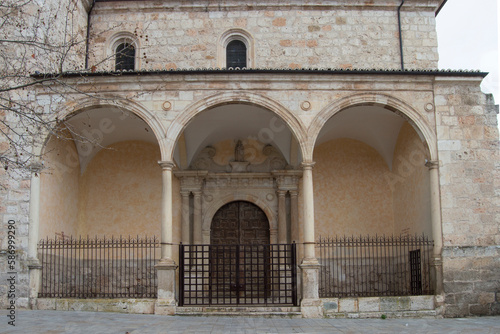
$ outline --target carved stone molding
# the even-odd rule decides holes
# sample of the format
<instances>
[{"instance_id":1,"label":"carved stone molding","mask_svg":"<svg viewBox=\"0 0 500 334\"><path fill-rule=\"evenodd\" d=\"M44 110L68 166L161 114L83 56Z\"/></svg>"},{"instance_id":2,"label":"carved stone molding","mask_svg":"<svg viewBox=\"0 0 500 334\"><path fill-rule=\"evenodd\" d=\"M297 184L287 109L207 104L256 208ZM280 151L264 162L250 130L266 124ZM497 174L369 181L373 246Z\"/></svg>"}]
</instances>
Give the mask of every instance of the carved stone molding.
<instances>
[{"instance_id":1,"label":"carved stone molding","mask_svg":"<svg viewBox=\"0 0 500 334\"><path fill-rule=\"evenodd\" d=\"M240 144L239 150L236 150L234 159L227 165L221 165L216 163L213 159L216 153L215 147L209 146L205 147L192 162L188 170L205 170L211 172L226 172L241 173L245 172L250 173L257 173L270 172L276 170L283 170L291 168L281 153L281 152L271 145L266 145L261 152L266 156L266 160L259 164L253 164L247 161L241 161L243 153L241 151L242 149Z\"/></svg>"}]
</instances>

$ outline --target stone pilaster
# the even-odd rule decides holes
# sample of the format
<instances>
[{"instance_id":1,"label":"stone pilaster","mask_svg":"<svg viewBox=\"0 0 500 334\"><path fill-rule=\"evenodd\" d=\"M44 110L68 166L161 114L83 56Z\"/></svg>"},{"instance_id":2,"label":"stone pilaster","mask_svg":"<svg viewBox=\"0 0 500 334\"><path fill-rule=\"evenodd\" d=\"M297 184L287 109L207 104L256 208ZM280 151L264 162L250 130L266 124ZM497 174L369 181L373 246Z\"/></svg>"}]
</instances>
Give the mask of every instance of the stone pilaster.
<instances>
[{"instance_id":1,"label":"stone pilaster","mask_svg":"<svg viewBox=\"0 0 500 334\"><path fill-rule=\"evenodd\" d=\"M181 240L183 244L189 244L191 243L190 208L190 198L189 200L190 192L188 191L181 191L180 194L181 194L182 202L181 201L182 209L181 213L182 215L181 220L182 218L181 235Z\"/></svg>"},{"instance_id":2,"label":"stone pilaster","mask_svg":"<svg viewBox=\"0 0 500 334\"><path fill-rule=\"evenodd\" d=\"M35 163L30 166L31 175L30 188L29 224L28 249L29 288L29 302L31 308L36 308L36 302L40 286L42 266L37 255L37 248L39 236L39 223L40 201L40 173L42 169L42 165L39 163Z\"/></svg>"},{"instance_id":3,"label":"stone pilaster","mask_svg":"<svg viewBox=\"0 0 500 334\"><path fill-rule=\"evenodd\" d=\"M285 199L286 191L280 190L277 191L278 199L278 243L283 244L287 243L287 229L286 208L286 204Z\"/></svg>"},{"instance_id":4,"label":"stone pilaster","mask_svg":"<svg viewBox=\"0 0 500 334\"><path fill-rule=\"evenodd\" d=\"M194 196L194 200L193 229L193 243L196 244L202 244L203 240L202 233L202 203L201 198L202 194L201 190L198 190L193 192Z\"/></svg>"},{"instance_id":5,"label":"stone pilaster","mask_svg":"<svg viewBox=\"0 0 500 334\"><path fill-rule=\"evenodd\" d=\"M442 254L442 233L441 210L440 200L439 181L439 161L429 161L425 164L429 169L430 174L431 206L432 238L433 236L434 244L433 255L431 263L431 278L434 283L434 290L436 295L440 295L443 294L443 279Z\"/></svg>"}]
</instances>

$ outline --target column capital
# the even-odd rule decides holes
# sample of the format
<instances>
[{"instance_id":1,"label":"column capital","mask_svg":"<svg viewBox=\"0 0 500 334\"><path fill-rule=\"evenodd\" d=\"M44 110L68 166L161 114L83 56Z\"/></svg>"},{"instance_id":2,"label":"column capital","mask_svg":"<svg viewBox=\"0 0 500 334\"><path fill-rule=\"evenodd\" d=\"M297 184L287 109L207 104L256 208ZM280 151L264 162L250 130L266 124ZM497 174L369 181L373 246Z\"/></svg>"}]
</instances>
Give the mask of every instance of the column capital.
<instances>
[{"instance_id":1,"label":"column capital","mask_svg":"<svg viewBox=\"0 0 500 334\"><path fill-rule=\"evenodd\" d=\"M39 173L43 168L44 167L42 163L40 162L32 162L29 166L29 170L33 173Z\"/></svg>"},{"instance_id":2,"label":"column capital","mask_svg":"<svg viewBox=\"0 0 500 334\"><path fill-rule=\"evenodd\" d=\"M175 163L170 161L158 161L158 163L163 170L168 170L172 171L175 166Z\"/></svg>"},{"instance_id":3,"label":"column capital","mask_svg":"<svg viewBox=\"0 0 500 334\"><path fill-rule=\"evenodd\" d=\"M287 190L278 189L276 192L279 198L280 197L285 197L285 196L287 192Z\"/></svg>"},{"instance_id":4,"label":"column capital","mask_svg":"<svg viewBox=\"0 0 500 334\"><path fill-rule=\"evenodd\" d=\"M296 189L292 189L294 190L289 190L290 196L293 197L297 197L298 195L298 190Z\"/></svg>"},{"instance_id":5,"label":"column capital","mask_svg":"<svg viewBox=\"0 0 500 334\"><path fill-rule=\"evenodd\" d=\"M188 197L191 193L191 191L187 190L181 190L180 193L181 196L184 197Z\"/></svg>"},{"instance_id":6,"label":"column capital","mask_svg":"<svg viewBox=\"0 0 500 334\"><path fill-rule=\"evenodd\" d=\"M430 169L438 169L440 164L438 160L428 160L427 162L426 160L425 166L429 168Z\"/></svg>"},{"instance_id":7,"label":"column capital","mask_svg":"<svg viewBox=\"0 0 500 334\"><path fill-rule=\"evenodd\" d=\"M315 164L315 162L311 161L305 161L301 163L301 167L305 170L312 170Z\"/></svg>"}]
</instances>

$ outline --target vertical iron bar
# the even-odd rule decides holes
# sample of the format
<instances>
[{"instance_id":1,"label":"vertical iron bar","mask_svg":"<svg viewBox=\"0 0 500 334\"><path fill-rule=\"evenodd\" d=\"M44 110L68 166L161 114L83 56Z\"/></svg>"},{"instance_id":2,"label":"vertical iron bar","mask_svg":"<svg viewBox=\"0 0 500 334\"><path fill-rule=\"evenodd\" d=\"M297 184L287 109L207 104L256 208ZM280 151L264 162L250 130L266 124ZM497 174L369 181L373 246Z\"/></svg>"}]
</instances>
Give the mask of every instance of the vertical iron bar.
<instances>
[{"instance_id":1,"label":"vertical iron bar","mask_svg":"<svg viewBox=\"0 0 500 334\"><path fill-rule=\"evenodd\" d=\"M179 281L180 285L179 296L179 306L184 306L184 282L185 278L184 267L184 245L180 242L179 249Z\"/></svg>"}]
</instances>

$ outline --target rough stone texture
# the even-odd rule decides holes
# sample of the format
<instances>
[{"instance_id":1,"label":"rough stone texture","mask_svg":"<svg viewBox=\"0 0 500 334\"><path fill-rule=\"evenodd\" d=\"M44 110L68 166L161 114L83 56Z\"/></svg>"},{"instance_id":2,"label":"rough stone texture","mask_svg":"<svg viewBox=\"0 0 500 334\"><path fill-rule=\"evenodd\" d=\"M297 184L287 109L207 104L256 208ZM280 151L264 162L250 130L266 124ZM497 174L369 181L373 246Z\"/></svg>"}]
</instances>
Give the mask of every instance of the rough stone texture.
<instances>
[{"instance_id":1,"label":"rough stone texture","mask_svg":"<svg viewBox=\"0 0 500 334\"><path fill-rule=\"evenodd\" d=\"M445 313L445 315L455 317L473 315L498 315L500 310L499 298L500 284L500 247L496 246L485 247L477 246L472 247L447 247L443 250L444 266Z\"/></svg>"},{"instance_id":2,"label":"rough stone texture","mask_svg":"<svg viewBox=\"0 0 500 334\"><path fill-rule=\"evenodd\" d=\"M113 61L101 62L112 55L111 44L118 32L128 33L138 46L138 58L136 62L143 69L198 68L226 67L221 63L222 53L221 37L232 29L244 29L252 38L254 52L253 67L292 68L309 67L356 68L400 68L398 30L397 3L388 1L379 1L378 6L366 6L363 1L316 1L316 6L300 5L293 3L277 3L273 1L256 1L244 6L238 1L229 1L212 6L208 4L187 4L183 1L170 1L166 4L153 2L101 2L96 4L92 17L91 63L96 65L98 69L112 69ZM401 25L404 41L404 55L407 68L437 68L437 38L435 27L434 3L428 6L420 1L414 6L408 3L401 12Z\"/></svg>"},{"instance_id":3,"label":"rough stone texture","mask_svg":"<svg viewBox=\"0 0 500 334\"><path fill-rule=\"evenodd\" d=\"M383 316L390 318L400 318L411 317L415 318L430 317L438 317L441 315L435 310L434 303L435 296L411 296L407 297L371 297L349 298L326 298L322 299L323 305L323 313L326 318L379 318Z\"/></svg>"},{"instance_id":4,"label":"rough stone texture","mask_svg":"<svg viewBox=\"0 0 500 334\"><path fill-rule=\"evenodd\" d=\"M112 312L123 313L146 314L153 314L155 310L155 299L65 299L41 298L36 301L36 309L41 310L81 311L92 312Z\"/></svg>"},{"instance_id":5,"label":"rough stone texture","mask_svg":"<svg viewBox=\"0 0 500 334\"><path fill-rule=\"evenodd\" d=\"M500 268L499 255L500 231L499 227L500 215L498 196L500 177L500 165L497 121L498 107L494 105L491 96L486 96L481 93L478 86L473 88L468 82L450 84L441 80L436 87L437 129L441 165L440 172L443 236L443 261L445 304L445 315L450 316L484 315L498 314L498 306L493 297L500 289Z\"/></svg>"}]
</instances>

